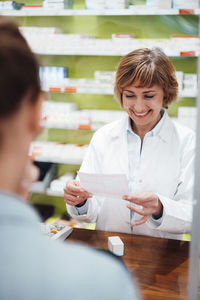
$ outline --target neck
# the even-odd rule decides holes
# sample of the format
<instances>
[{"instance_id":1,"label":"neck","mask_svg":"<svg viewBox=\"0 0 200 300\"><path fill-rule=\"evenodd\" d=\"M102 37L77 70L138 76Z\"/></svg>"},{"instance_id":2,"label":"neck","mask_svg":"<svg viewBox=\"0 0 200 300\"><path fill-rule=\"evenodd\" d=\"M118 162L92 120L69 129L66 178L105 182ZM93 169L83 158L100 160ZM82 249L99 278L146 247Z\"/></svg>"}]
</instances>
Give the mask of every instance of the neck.
<instances>
[{"instance_id":1,"label":"neck","mask_svg":"<svg viewBox=\"0 0 200 300\"><path fill-rule=\"evenodd\" d=\"M161 113L160 113L157 120L154 124L150 125L150 124L147 126L136 126L132 120L131 121L131 125L132 129L141 139L142 142L144 138L144 137L146 134L147 133L151 131L158 123L160 120L162 116Z\"/></svg>"},{"instance_id":2,"label":"neck","mask_svg":"<svg viewBox=\"0 0 200 300\"><path fill-rule=\"evenodd\" d=\"M137 129L139 128L135 128L135 126L132 127L134 128L133 131L140 137L141 141L143 141L145 134L151 130L147 130L144 128L145 129L141 128Z\"/></svg>"},{"instance_id":3,"label":"neck","mask_svg":"<svg viewBox=\"0 0 200 300\"><path fill-rule=\"evenodd\" d=\"M24 171L25 167L28 157L28 149L29 141L24 136L24 140L18 136L14 137L11 133L9 137L3 137L3 142L1 146L0 157L0 189L4 191L19 195L19 192Z\"/></svg>"},{"instance_id":4,"label":"neck","mask_svg":"<svg viewBox=\"0 0 200 300\"><path fill-rule=\"evenodd\" d=\"M35 104L30 103L28 96L22 100L20 105L17 111L9 116L4 118L0 119L0 183L0 189L9 192L19 195L21 195L25 180L24 179L26 175L26 170L28 163L28 156L29 146L37 131L39 130L40 114L42 102L42 98L38 98Z\"/></svg>"},{"instance_id":5,"label":"neck","mask_svg":"<svg viewBox=\"0 0 200 300\"><path fill-rule=\"evenodd\" d=\"M19 194L19 192L22 176L23 165L20 161L20 159L18 155L17 154L12 156L12 158L8 155L3 155L2 159L0 161L0 189L4 191L13 193L14 194Z\"/></svg>"}]
</instances>

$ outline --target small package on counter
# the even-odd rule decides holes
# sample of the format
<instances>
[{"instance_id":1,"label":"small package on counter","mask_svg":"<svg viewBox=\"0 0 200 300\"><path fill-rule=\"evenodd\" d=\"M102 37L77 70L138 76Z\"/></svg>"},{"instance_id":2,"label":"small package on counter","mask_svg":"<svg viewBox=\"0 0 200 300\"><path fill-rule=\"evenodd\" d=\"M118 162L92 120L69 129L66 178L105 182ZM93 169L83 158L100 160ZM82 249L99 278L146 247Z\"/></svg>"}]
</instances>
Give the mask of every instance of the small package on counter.
<instances>
[{"instance_id":1,"label":"small package on counter","mask_svg":"<svg viewBox=\"0 0 200 300\"><path fill-rule=\"evenodd\" d=\"M52 240L59 240L63 241L70 235L73 230L73 228L69 226L64 226L57 224L50 224L40 223L41 233L47 236Z\"/></svg>"}]
</instances>

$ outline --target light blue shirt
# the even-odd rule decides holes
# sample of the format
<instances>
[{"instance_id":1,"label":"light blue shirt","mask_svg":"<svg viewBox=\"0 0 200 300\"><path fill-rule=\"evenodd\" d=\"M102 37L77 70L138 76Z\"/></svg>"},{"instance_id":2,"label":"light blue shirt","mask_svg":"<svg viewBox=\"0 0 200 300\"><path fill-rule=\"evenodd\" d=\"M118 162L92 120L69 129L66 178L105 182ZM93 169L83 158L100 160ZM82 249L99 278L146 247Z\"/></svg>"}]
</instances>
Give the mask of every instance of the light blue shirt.
<instances>
[{"instance_id":1,"label":"light blue shirt","mask_svg":"<svg viewBox=\"0 0 200 300\"><path fill-rule=\"evenodd\" d=\"M80 300L138 300L139 298L136 294L132 279L123 264L107 254L77 244L66 242L52 241L48 237L42 236L38 225L39 217L32 207L23 203L15 196L0 192L0 244L0 299L9 300L37 300L41 299L46 300L69 299Z\"/></svg>"}]
</instances>

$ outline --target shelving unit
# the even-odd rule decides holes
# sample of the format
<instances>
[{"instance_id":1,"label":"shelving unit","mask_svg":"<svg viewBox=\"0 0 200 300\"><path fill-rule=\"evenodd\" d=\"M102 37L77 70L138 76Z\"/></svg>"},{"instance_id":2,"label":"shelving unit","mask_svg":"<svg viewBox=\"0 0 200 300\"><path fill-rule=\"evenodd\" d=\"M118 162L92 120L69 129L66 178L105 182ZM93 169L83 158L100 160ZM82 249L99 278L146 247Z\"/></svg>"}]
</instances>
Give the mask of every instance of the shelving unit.
<instances>
[{"instance_id":1,"label":"shelving unit","mask_svg":"<svg viewBox=\"0 0 200 300\"><path fill-rule=\"evenodd\" d=\"M65 55L72 56L70 55L83 56L122 56L127 54L132 50L125 48L127 49L111 50L103 50L91 49L85 50L81 49L79 50L75 50L75 51L70 49L62 50L57 50L53 51L53 50L46 51L42 50L43 51L37 50L33 51L37 54L42 55ZM166 55L170 57L187 57L185 56L192 57L198 57L198 53L197 53L193 51L184 51L184 55L181 55L181 52L183 51L179 51L179 55L177 52L171 51L169 52L165 52ZM130 48L133 50L139 49L137 48L139 47ZM148 46L144 45L145 46L141 48L145 48Z\"/></svg>"}]
</instances>

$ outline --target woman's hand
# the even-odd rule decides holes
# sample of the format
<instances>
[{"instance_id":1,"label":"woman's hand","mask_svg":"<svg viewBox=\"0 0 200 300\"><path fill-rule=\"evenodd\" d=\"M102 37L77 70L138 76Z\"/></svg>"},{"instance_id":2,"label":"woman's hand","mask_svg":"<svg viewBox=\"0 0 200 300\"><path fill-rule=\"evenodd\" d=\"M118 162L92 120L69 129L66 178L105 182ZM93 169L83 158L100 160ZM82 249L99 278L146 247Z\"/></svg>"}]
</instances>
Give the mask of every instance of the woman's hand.
<instances>
[{"instance_id":1,"label":"woman's hand","mask_svg":"<svg viewBox=\"0 0 200 300\"><path fill-rule=\"evenodd\" d=\"M80 206L84 204L84 203L87 199L92 197L93 195L85 190L80 184L78 181L74 180L70 180L67 184L64 190L64 202L72 206L80 205Z\"/></svg>"},{"instance_id":2,"label":"woman's hand","mask_svg":"<svg viewBox=\"0 0 200 300\"><path fill-rule=\"evenodd\" d=\"M135 212L141 215L142 217L141 219L137 220L133 223L133 227L134 226L140 225L144 223L148 220L149 216L150 218L153 214L155 219L157 219L161 217L163 212L163 207L157 195L150 191L142 191L140 192L136 192L132 194L123 196L123 199L133 203L137 205L138 206L134 206L130 204L127 204L127 207L134 212Z\"/></svg>"}]
</instances>

